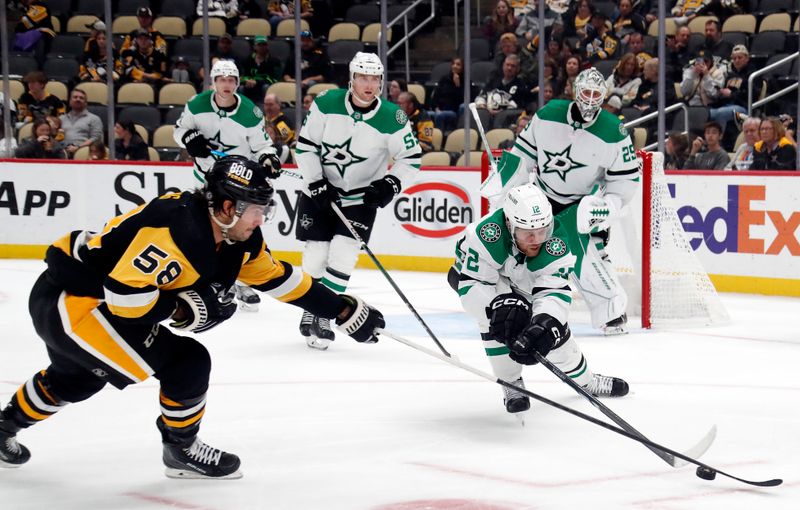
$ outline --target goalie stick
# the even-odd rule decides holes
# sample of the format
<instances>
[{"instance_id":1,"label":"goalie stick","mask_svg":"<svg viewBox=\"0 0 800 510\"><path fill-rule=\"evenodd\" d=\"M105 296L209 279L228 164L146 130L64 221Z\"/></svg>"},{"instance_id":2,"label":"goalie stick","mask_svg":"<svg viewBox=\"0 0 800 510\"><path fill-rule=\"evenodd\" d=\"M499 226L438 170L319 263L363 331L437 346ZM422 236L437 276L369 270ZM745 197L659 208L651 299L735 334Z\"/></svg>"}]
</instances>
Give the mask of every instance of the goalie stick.
<instances>
[{"instance_id":1,"label":"goalie stick","mask_svg":"<svg viewBox=\"0 0 800 510\"><path fill-rule=\"evenodd\" d=\"M644 437L633 433L546 398L526 389L505 381L464 363L453 357L447 357L437 352L392 333L384 329L378 328L376 332L400 343L462 369L482 378L508 388L512 388L538 401L616 433L638 442L652 449L657 449L676 458L698 466L698 476L701 471L709 476L716 473L749 485L764 487L773 487L783 483L783 479L773 479L762 481L747 480L722 471L697 460L690 455L678 452ZM699 448L696 446L688 451L695 452ZM698 444L701 445L705 442L705 438Z\"/></svg>"}]
</instances>

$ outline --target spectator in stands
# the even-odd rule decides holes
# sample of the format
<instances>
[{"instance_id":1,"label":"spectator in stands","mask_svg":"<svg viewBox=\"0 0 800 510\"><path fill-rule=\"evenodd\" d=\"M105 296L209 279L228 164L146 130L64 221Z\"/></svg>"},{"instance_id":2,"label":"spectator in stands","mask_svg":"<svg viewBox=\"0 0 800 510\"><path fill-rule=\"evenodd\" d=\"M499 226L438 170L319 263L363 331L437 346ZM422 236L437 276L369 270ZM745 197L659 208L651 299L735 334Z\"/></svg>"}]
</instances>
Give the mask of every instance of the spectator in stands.
<instances>
[{"instance_id":1,"label":"spectator in stands","mask_svg":"<svg viewBox=\"0 0 800 510\"><path fill-rule=\"evenodd\" d=\"M522 13L518 18L518 25L515 31L516 35L530 42L539 34L538 0L530 0L526 8L522 9ZM544 21L545 29L545 33L552 32L553 25L562 25L561 15L550 9L545 9L545 17Z\"/></svg>"},{"instance_id":2,"label":"spectator in stands","mask_svg":"<svg viewBox=\"0 0 800 510\"><path fill-rule=\"evenodd\" d=\"M629 34L627 43L624 47L624 53L633 53L637 58L640 69L643 69L645 62L653 57L644 50L645 41L644 34L638 32L634 32Z\"/></svg>"},{"instance_id":3,"label":"spectator in stands","mask_svg":"<svg viewBox=\"0 0 800 510\"><path fill-rule=\"evenodd\" d=\"M512 125L511 128L514 132L514 137L509 139L505 140L498 145L498 149L506 150L510 150L514 146L515 138L520 135L525 128L529 122L531 117L526 114L520 115L515 124Z\"/></svg>"},{"instance_id":4,"label":"spectator in stands","mask_svg":"<svg viewBox=\"0 0 800 510\"><path fill-rule=\"evenodd\" d=\"M291 122L282 111L280 102L275 94L266 94L263 99L263 105L265 121L272 125L275 129L277 139L285 146L292 147L296 144L296 135L290 126Z\"/></svg>"},{"instance_id":5,"label":"spectator in stands","mask_svg":"<svg viewBox=\"0 0 800 510\"><path fill-rule=\"evenodd\" d=\"M139 29L136 35L136 44L134 48L126 50L122 55L122 59L124 66L124 72L126 80L130 82L141 83L148 83L156 85L160 85L167 71L167 59L165 55L155 50L151 33L143 29Z\"/></svg>"},{"instance_id":6,"label":"spectator in stands","mask_svg":"<svg viewBox=\"0 0 800 510\"><path fill-rule=\"evenodd\" d=\"M316 94L308 94L308 93L303 96L302 103L302 108L304 112L304 117L306 113L307 114L310 109L313 102L316 97Z\"/></svg>"},{"instance_id":7,"label":"spectator in stands","mask_svg":"<svg viewBox=\"0 0 800 510\"><path fill-rule=\"evenodd\" d=\"M584 39L587 34L587 28L589 28L592 15L596 12L591 0L580 0L571 4L567 11L563 16L564 23L564 35L570 37L576 37L580 40Z\"/></svg>"},{"instance_id":8,"label":"spectator in stands","mask_svg":"<svg viewBox=\"0 0 800 510\"><path fill-rule=\"evenodd\" d=\"M556 62L548 56L545 57L544 65L543 82L547 90L548 86L551 94L554 94L557 89L559 94L560 94L564 87L559 83L561 83L558 76L558 70ZM533 97L537 97L539 90L538 84L530 90ZM526 79L523 75L523 80L527 83L531 83L531 80ZM552 99L552 95L548 99Z\"/></svg>"},{"instance_id":9,"label":"spectator in stands","mask_svg":"<svg viewBox=\"0 0 800 510\"><path fill-rule=\"evenodd\" d=\"M501 110L511 108L525 108L528 102L532 100L530 92L531 87L519 75L519 57L515 55L508 55L505 60L503 67L503 75L490 79L475 101L477 108L487 108L493 115Z\"/></svg>"},{"instance_id":10,"label":"spectator in stands","mask_svg":"<svg viewBox=\"0 0 800 510\"><path fill-rule=\"evenodd\" d=\"M238 15L239 21L246 19L256 19L265 17L265 13L262 12L261 7L256 0L239 0L238 5Z\"/></svg>"},{"instance_id":11,"label":"spectator in stands","mask_svg":"<svg viewBox=\"0 0 800 510\"><path fill-rule=\"evenodd\" d=\"M620 98L621 102L620 108L630 106L636 98L642 81L638 76L639 72L637 57L632 53L626 53L620 60L611 74L606 81L609 96L616 96Z\"/></svg>"},{"instance_id":12,"label":"spectator in stands","mask_svg":"<svg viewBox=\"0 0 800 510\"><path fill-rule=\"evenodd\" d=\"M137 37L138 33L142 30L147 31L151 36L152 45L154 49L165 56L167 56L167 42L159 31L155 30L153 26L153 13L149 7L140 7L137 12L137 17L140 27L130 32L124 39L120 49L121 54L128 50L135 49Z\"/></svg>"},{"instance_id":13,"label":"spectator in stands","mask_svg":"<svg viewBox=\"0 0 800 510\"><path fill-rule=\"evenodd\" d=\"M687 67L691 59L691 55L688 48L688 43L691 35L691 31L688 26L681 26L676 31L675 36L666 36L667 56L666 64L667 68L667 75L672 77L672 81L681 81L683 70Z\"/></svg>"},{"instance_id":14,"label":"spectator in stands","mask_svg":"<svg viewBox=\"0 0 800 510\"><path fill-rule=\"evenodd\" d=\"M701 49L693 60L683 73L683 79L680 85L682 95L687 104L694 106L708 106L715 103L720 96L720 92L725 82L725 74L722 65L715 64L713 56Z\"/></svg>"},{"instance_id":15,"label":"spectator in stands","mask_svg":"<svg viewBox=\"0 0 800 510\"><path fill-rule=\"evenodd\" d=\"M276 153L282 164L286 164L292 154L290 148L283 144L276 128L269 120L265 119L265 131L270 138L276 151Z\"/></svg>"},{"instance_id":16,"label":"spectator in stands","mask_svg":"<svg viewBox=\"0 0 800 510\"><path fill-rule=\"evenodd\" d=\"M410 92L402 92L399 97L399 101L398 106L405 112L411 126L411 130L416 136L423 153L429 152L433 150L433 134L434 124L427 112L423 109L415 95Z\"/></svg>"},{"instance_id":17,"label":"spectator in stands","mask_svg":"<svg viewBox=\"0 0 800 510\"><path fill-rule=\"evenodd\" d=\"M434 118L435 127L439 128L444 133L448 133L456 128L456 123L458 114L464 111L463 104L464 92L463 69L463 61L460 57L455 57L451 60L450 69L450 73L441 79L437 84L433 92L431 99L432 114Z\"/></svg>"},{"instance_id":18,"label":"spectator in stands","mask_svg":"<svg viewBox=\"0 0 800 510\"><path fill-rule=\"evenodd\" d=\"M622 103L619 96L615 95L612 95L603 103L602 108L617 117L621 120L625 118L621 113Z\"/></svg>"},{"instance_id":19,"label":"spectator in stands","mask_svg":"<svg viewBox=\"0 0 800 510\"><path fill-rule=\"evenodd\" d=\"M301 77L303 90L317 83L325 82L329 80L330 70L331 65L325 50L317 45L310 31L303 31L301 34L301 56L302 62ZM290 60L284 69L284 81L291 82L295 82L294 69L294 61Z\"/></svg>"},{"instance_id":20,"label":"spectator in stands","mask_svg":"<svg viewBox=\"0 0 800 510\"><path fill-rule=\"evenodd\" d=\"M561 88L565 87L569 83L571 87L576 77L582 70L583 66L580 54L574 54L565 59L560 75L560 78L563 84Z\"/></svg>"},{"instance_id":21,"label":"spectator in stands","mask_svg":"<svg viewBox=\"0 0 800 510\"><path fill-rule=\"evenodd\" d=\"M294 19L294 0L271 0L267 6L268 12L267 17L271 25L272 33L276 33L278 24L285 19ZM301 12L300 17L307 20L313 16L313 8L310 0L301 0Z\"/></svg>"},{"instance_id":22,"label":"spectator in stands","mask_svg":"<svg viewBox=\"0 0 800 510\"><path fill-rule=\"evenodd\" d=\"M85 92L77 88L72 90L70 97L70 111L60 116L65 136L64 141L65 149L70 159L80 147L90 145L92 142L103 139L103 127L101 118L87 110L87 97Z\"/></svg>"},{"instance_id":23,"label":"spectator in stands","mask_svg":"<svg viewBox=\"0 0 800 510\"><path fill-rule=\"evenodd\" d=\"M107 61L106 32L98 32L94 39L87 41L79 70L79 77L81 81L107 82ZM116 51L112 45L114 67L113 76L113 80L115 83L119 80L123 70L122 64Z\"/></svg>"},{"instance_id":24,"label":"spectator in stands","mask_svg":"<svg viewBox=\"0 0 800 510\"><path fill-rule=\"evenodd\" d=\"M685 25L697 16L699 11L711 0L677 0L675 6L671 9L671 13L675 18L674 20L677 25Z\"/></svg>"},{"instance_id":25,"label":"spectator in stands","mask_svg":"<svg viewBox=\"0 0 800 510\"><path fill-rule=\"evenodd\" d=\"M63 144L64 138L65 140L65 135L60 118L60 117L53 115L48 115L46 118L51 127L51 133L56 141Z\"/></svg>"},{"instance_id":26,"label":"spectator in stands","mask_svg":"<svg viewBox=\"0 0 800 510\"><path fill-rule=\"evenodd\" d=\"M114 127L115 139L115 159L120 160L143 161L149 160L148 145L137 132L133 121L117 121Z\"/></svg>"},{"instance_id":27,"label":"spectator in stands","mask_svg":"<svg viewBox=\"0 0 800 510\"><path fill-rule=\"evenodd\" d=\"M30 137L26 138L16 150L15 154L17 158L34 159L66 159L66 154L62 145L53 138L51 131L51 126L44 117L34 119L32 133Z\"/></svg>"},{"instance_id":28,"label":"spectator in stands","mask_svg":"<svg viewBox=\"0 0 800 510\"><path fill-rule=\"evenodd\" d=\"M633 4L632 0L619 0L618 5L618 12L613 21L612 27L615 37L623 44L628 44L630 34L637 33L645 34L646 30L645 21L643 17L637 13L633 11Z\"/></svg>"},{"instance_id":29,"label":"spectator in stands","mask_svg":"<svg viewBox=\"0 0 800 510\"><path fill-rule=\"evenodd\" d=\"M53 115L57 116L63 114L66 110L64 103L58 98L45 90L48 80L47 76L41 71L32 71L25 75L24 80L28 90L21 95L17 103L18 115L19 121L27 123L32 121L36 118L43 118L49 115Z\"/></svg>"},{"instance_id":30,"label":"spectator in stands","mask_svg":"<svg viewBox=\"0 0 800 510\"><path fill-rule=\"evenodd\" d=\"M194 81L188 61L182 56L178 56L176 59L170 74L170 78L166 78L162 81L174 83L188 83L192 84Z\"/></svg>"},{"instance_id":31,"label":"spectator in stands","mask_svg":"<svg viewBox=\"0 0 800 510\"><path fill-rule=\"evenodd\" d=\"M89 160L109 160L109 155L108 150L103 141L97 140L90 145L89 150Z\"/></svg>"},{"instance_id":32,"label":"spectator in stands","mask_svg":"<svg viewBox=\"0 0 800 510\"><path fill-rule=\"evenodd\" d=\"M513 54L517 54L520 50L519 41L515 34L509 32L501 35L499 39L497 51L495 52L494 59L495 68L493 72L496 76L502 75L503 69L503 65L507 56ZM522 71L522 61L521 63L520 72Z\"/></svg>"},{"instance_id":33,"label":"spectator in stands","mask_svg":"<svg viewBox=\"0 0 800 510\"><path fill-rule=\"evenodd\" d=\"M14 157L18 145L15 137L11 133L9 137L5 135L5 124L0 117L0 158L9 158ZM0 103L0 114L3 109ZM2 96L2 92L0 92L0 96ZM12 118L12 126L13 124L13 116Z\"/></svg>"},{"instance_id":34,"label":"spectator in stands","mask_svg":"<svg viewBox=\"0 0 800 510\"><path fill-rule=\"evenodd\" d=\"M84 45L84 53L88 52L89 46L96 40L98 33L106 33L106 26L104 22L98 19L92 23L86 24L86 28L90 29L89 36Z\"/></svg>"},{"instance_id":35,"label":"spectator in stands","mask_svg":"<svg viewBox=\"0 0 800 510\"><path fill-rule=\"evenodd\" d=\"M689 148L688 135L674 131L669 133L665 145L665 157L664 161L665 169L680 169L684 168L684 164L688 156L688 146Z\"/></svg>"},{"instance_id":36,"label":"spectator in stands","mask_svg":"<svg viewBox=\"0 0 800 510\"><path fill-rule=\"evenodd\" d=\"M227 31L234 31L239 21L238 4L238 0L198 0L196 11L198 17L203 17L204 3L207 7L209 17L221 18L225 22Z\"/></svg>"},{"instance_id":37,"label":"spectator in stands","mask_svg":"<svg viewBox=\"0 0 800 510\"><path fill-rule=\"evenodd\" d=\"M493 13L485 18L483 22L483 36L490 42L490 46L494 47L502 34L515 32L518 25L518 21L514 15L508 1L506 0L497 0Z\"/></svg>"},{"instance_id":38,"label":"spectator in stands","mask_svg":"<svg viewBox=\"0 0 800 510\"><path fill-rule=\"evenodd\" d=\"M658 110L658 70L659 60L656 58L651 58L644 63L642 81L638 88L636 97L633 101L632 105L642 112L642 116ZM678 101L674 86L670 83L665 89L665 105L670 106Z\"/></svg>"},{"instance_id":39,"label":"spectator in stands","mask_svg":"<svg viewBox=\"0 0 800 510\"><path fill-rule=\"evenodd\" d=\"M785 128L779 119L774 117L769 117L762 120L759 129L760 140L755 143L753 161L751 169L756 170L796 170L796 148L792 141L785 136Z\"/></svg>"},{"instance_id":40,"label":"spectator in stands","mask_svg":"<svg viewBox=\"0 0 800 510\"><path fill-rule=\"evenodd\" d=\"M759 117L748 117L742 124L743 141L736 149L735 153L730 162L725 169L748 170L752 167L756 143L759 139L759 132L761 121Z\"/></svg>"},{"instance_id":41,"label":"spectator in stands","mask_svg":"<svg viewBox=\"0 0 800 510\"><path fill-rule=\"evenodd\" d=\"M240 91L241 92L256 103L263 97L269 85L280 81L283 69L283 63L278 59L270 55L267 38L263 36L256 36L254 39L254 51L245 61L240 68L242 73Z\"/></svg>"},{"instance_id":42,"label":"spectator in stands","mask_svg":"<svg viewBox=\"0 0 800 510\"><path fill-rule=\"evenodd\" d=\"M211 53L211 57L219 59L233 61L241 69L241 64L238 60L233 48L233 36L229 33L224 33L217 41L215 50Z\"/></svg>"},{"instance_id":43,"label":"spectator in stands","mask_svg":"<svg viewBox=\"0 0 800 510\"><path fill-rule=\"evenodd\" d=\"M408 88L406 80L400 78L392 80L389 84L388 91L388 99L395 104L399 104L399 97L402 92L408 91Z\"/></svg>"},{"instance_id":44,"label":"spectator in stands","mask_svg":"<svg viewBox=\"0 0 800 510\"><path fill-rule=\"evenodd\" d=\"M704 137L697 137L692 143L688 159L684 163L684 169L707 170L723 170L730 161L730 158L727 152L720 144L722 135L722 128L719 123L712 121L705 124L704 129Z\"/></svg>"},{"instance_id":45,"label":"spectator in stands","mask_svg":"<svg viewBox=\"0 0 800 510\"><path fill-rule=\"evenodd\" d=\"M586 29L586 36L580 43L585 58L590 62L613 59L618 55L620 45L620 41L614 36L610 29L608 18L604 13L596 12L592 16L590 25Z\"/></svg>"},{"instance_id":46,"label":"spectator in stands","mask_svg":"<svg viewBox=\"0 0 800 510\"><path fill-rule=\"evenodd\" d=\"M719 21L715 19L710 19L705 24L705 40L702 48L712 55L719 58L724 59L730 58L733 49L731 44L727 41L723 40Z\"/></svg>"},{"instance_id":47,"label":"spectator in stands","mask_svg":"<svg viewBox=\"0 0 800 510\"><path fill-rule=\"evenodd\" d=\"M46 54L55 35L51 14L44 3L38 0L20 0L20 6L24 13L17 23L14 30L15 34L13 50L30 51L35 49L37 45L41 41L43 45L42 50L42 54Z\"/></svg>"},{"instance_id":48,"label":"spectator in stands","mask_svg":"<svg viewBox=\"0 0 800 510\"><path fill-rule=\"evenodd\" d=\"M747 113L748 89L748 79L753 70L750 65L750 53L745 45L737 45L732 49L731 62L728 66L724 86L720 89L718 99L709 110L709 119L721 123L725 133L734 133L729 124L734 121L736 113L743 114ZM753 89L753 97L759 97L761 86L761 80L756 80Z\"/></svg>"}]
</instances>

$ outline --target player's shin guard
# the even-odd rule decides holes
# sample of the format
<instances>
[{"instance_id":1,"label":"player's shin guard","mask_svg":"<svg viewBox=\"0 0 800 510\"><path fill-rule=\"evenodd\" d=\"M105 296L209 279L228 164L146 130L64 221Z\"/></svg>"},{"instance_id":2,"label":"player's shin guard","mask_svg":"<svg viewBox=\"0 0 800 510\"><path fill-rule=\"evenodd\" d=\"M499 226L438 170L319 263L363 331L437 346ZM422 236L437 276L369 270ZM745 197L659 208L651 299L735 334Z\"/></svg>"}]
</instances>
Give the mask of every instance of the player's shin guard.
<instances>
[{"instance_id":1,"label":"player's shin guard","mask_svg":"<svg viewBox=\"0 0 800 510\"><path fill-rule=\"evenodd\" d=\"M205 394L199 397L178 401L172 400L162 392L160 394L160 403L162 419L163 423L173 436L177 437L188 438L194 437L198 432L201 420L205 410L206 398Z\"/></svg>"},{"instance_id":2,"label":"player's shin guard","mask_svg":"<svg viewBox=\"0 0 800 510\"><path fill-rule=\"evenodd\" d=\"M345 292L349 283L350 276L356 264L360 247L360 243L352 238L339 235L335 235L330 244L327 266L321 281L325 285L335 292L340 293Z\"/></svg>"}]
</instances>

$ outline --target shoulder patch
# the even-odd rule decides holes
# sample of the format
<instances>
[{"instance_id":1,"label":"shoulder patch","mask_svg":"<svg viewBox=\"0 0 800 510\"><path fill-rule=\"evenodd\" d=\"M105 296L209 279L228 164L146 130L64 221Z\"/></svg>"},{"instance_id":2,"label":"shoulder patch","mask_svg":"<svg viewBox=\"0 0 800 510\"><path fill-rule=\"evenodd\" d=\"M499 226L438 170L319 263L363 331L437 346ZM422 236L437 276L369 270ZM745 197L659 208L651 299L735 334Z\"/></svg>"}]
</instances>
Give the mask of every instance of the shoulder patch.
<instances>
[{"instance_id":1,"label":"shoulder patch","mask_svg":"<svg viewBox=\"0 0 800 510\"><path fill-rule=\"evenodd\" d=\"M562 256L566 253L567 249L566 243L562 239L554 237L545 242L545 251L549 254L553 256L558 257Z\"/></svg>"},{"instance_id":2,"label":"shoulder patch","mask_svg":"<svg viewBox=\"0 0 800 510\"><path fill-rule=\"evenodd\" d=\"M254 114L256 118L261 119L263 118L263 113L261 109L257 106L254 106L253 109L253 114Z\"/></svg>"},{"instance_id":3,"label":"shoulder patch","mask_svg":"<svg viewBox=\"0 0 800 510\"><path fill-rule=\"evenodd\" d=\"M619 131L620 133L623 137L628 135L628 131L624 125L620 122L618 126L619 127Z\"/></svg>"},{"instance_id":4,"label":"shoulder patch","mask_svg":"<svg viewBox=\"0 0 800 510\"><path fill-rule=\"evenodd\" d=\"M397 121L400 125L405 125L405 124L408 120L408 118L406 114L403 110L398 109L395 114L395 117Z\"/></svg>"},{"instance_id":5,"label":"shoulder patch","mask_svg":"<svg viewBox=\"0 0 800 510\"><path fill-rule=\"evenodd\" d=\"M317 97L322 97L331 89L325 89L317 94Z\"/></svg>"},{"instance_id":6,"label":"shoulder patch","mask_svg":"<svg viewBox=\"0 0 800 510\"><path fill-rule=\"evenodd\" d=\"M500 226L496 223L492 222L488 222L481 227L479 231L479 235L481 239L489 243L493 243L499 240L502 234L502 230Z\"/></svg>"}]
</instances>

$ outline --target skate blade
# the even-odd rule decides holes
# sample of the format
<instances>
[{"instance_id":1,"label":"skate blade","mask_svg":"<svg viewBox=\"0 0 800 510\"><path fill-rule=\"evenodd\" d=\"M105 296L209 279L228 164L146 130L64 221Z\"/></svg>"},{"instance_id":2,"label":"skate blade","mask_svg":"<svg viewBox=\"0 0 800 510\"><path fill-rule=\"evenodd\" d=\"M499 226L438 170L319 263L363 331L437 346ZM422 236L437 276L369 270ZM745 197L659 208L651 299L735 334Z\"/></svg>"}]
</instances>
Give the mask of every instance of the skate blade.
<instances>
[{"instance_id":1,"label":"skate blade","mask_svg":"<svg viewBox=\"0 0 800 510\"><path fill-rule=\"evenodd\" d=\"M628 334L627 328L623 327L604 327L603 332L604 336L616 336L621 335Z\"/></svg>"},{"instance_id":2,"label":"skate blade","mask_svg":"<svg viewBox=\"0 0 800 510\"><path fill-rule=\"evenodd\" d=\"M21 467L24 463L14 464L6 462L2 460L0 460L0 468L11 469L16 469Z\"/></svg>"},{"instance_id":3,"label":"skate blade","mask_svg":"<svg viewBox=\"0 0 800 510\"><path fill-rule=\"evenodd\" d=\"M524 411L525 412L513 413L512 414L513 416L520 426L525 427L525 418L528 412Z\"/></svg>"},{"instance_id":4,"label":"skate blade","mask_svg":"<svg viewBox=\"0 0 800 510\"><path fill-rule=\"evenodd\" d=\"M306 338L306 343L308 347L319 350L327 350L332 340L325 339L319 338L315 336L310 336Z\"/></svg>"},{"instance_id":5,"label":"skate blade","mask_svg":"<svg viewBox=\"0 0 800 510\"><path fill-rule=\"evenodd\" d=\"M236 471L227 475L217 477L207 476L197 472L193 471L167 467L165 470L165 474L168 478L177 479L199 479L212 480L235 479L239 479L243 477L243 473L239 470Z\"/></svg>"},{"instance_id":6,"label":"skate blade","mask_svg":"<svg viewBox=\"0 0 800 510\"><path fill-rule=\"evenodd\" d=\"M239 306L239 310L252 313L254 312L258 312L259 308L258 303L254 304L246 303L242 301L237 302Z\"/></svg>"}]
</instances>

